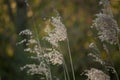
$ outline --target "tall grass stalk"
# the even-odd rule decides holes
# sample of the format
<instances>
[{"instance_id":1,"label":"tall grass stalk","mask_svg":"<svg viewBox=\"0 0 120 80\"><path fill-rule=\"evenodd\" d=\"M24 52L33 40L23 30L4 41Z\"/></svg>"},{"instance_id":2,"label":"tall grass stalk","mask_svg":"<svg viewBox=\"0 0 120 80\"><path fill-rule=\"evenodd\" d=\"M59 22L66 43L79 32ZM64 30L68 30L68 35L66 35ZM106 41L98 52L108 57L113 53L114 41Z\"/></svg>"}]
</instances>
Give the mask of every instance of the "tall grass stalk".
<instances>
[{"instance_id":1,"label":"tall grass stalk","mask_svg":"<svg viewBox=\"0 0 120 80\"><path fill-rule=\"evenodd\" d=\"M66 72L64 68L64 79L67 80Z\"/></svg>"},{"instance_id":2,"label":"tall grass stalk","mask_svg":"<svg viewBox=\"0 0 120 80\"><path fill-rule=\"evenodd\" d=\"M66 64L64 57L63 58L63 64L64 74L65 80L68 79L66 80L70 80L70 77L67 65ZM59 50L62 54L62 51L60 47L58 47Z\"/></svg>"},{"instance_id":3,"label":"tall grass stalk","mask_svg":"<svg viewBox=\"0 0 120 80\"><path fill-rule=\"evenodd\" d=\"M71 70L72 70L73 80L75 80L75 75L74 71L73 62L72 58L71 53L69 42L68 36L67 38L67 42L68 52L70 60Z\"/></svg>"},{"instance_id":4,"label":"tall grass stalk","mask_svg":"<svg viewBox=\"0 0 120 80\"><path fill-rule=\"evenodd\" d=\"M67 78L67 80L70 80L70 78L67 66L65 62L65 60L63 60L63 67L65 71Z\"/></svg>"}]
</instances>

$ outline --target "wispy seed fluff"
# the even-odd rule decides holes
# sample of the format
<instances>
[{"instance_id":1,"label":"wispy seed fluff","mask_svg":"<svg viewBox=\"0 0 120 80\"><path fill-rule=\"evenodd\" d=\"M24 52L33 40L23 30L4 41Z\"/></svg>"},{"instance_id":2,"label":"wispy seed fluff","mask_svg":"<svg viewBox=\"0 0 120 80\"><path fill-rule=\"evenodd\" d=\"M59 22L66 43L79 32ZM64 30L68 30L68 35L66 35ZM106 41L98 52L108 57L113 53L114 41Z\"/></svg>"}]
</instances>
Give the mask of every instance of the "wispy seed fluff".
<instances>
[{"instance_id":1,"label":"wispy seed fluff","mask_svg":"<svg viewBox=\"0 0 120 80\"><path fill-rule=\"evenodd\" d=\"M63 62L63 57L61 53L59 51L55 49L49 48L42 49L42 46L39 46L40 43L36 40L32 32L33 31L31 31L28 29L22 31L21 30L20 35L26 35L30 37L31 38L27 39L27 42L26 40L26 39L24 39L16 44L23 44L21 43L28 42L26 44L26 46L29 46L23 50L26 52L33 53L37 54L35 58L35 56L31 58L38 59L38 61L40 57L41 59L41 57L45 59L45 60L53 65L61 65Z\"/></svg>"},{"instance_id":2,"label":"wispy seed fluff","mask_svg":"<svg viewBox=\"0 0 120 80\"><path fill-rule=\"evenodd\" d=\"M105 62L98 56L92 53L89 53L88 56L93 57L93 61L97 62L103 65L105 65Z\"/></svg>"},{"instance_id":3,"label":"wispy seed fluff","mask_svg":"<svg viewBox=\"0 0 120 80\"><path fill-rule=\"evenodd\" d=\"M84 74L88 77L87 80L110 80L110 77L102 71L94 68L89 69L91 70L86 70L86 74Z\"/></svg>"},{"instance_id":4,"label":"wispy seed fluff","mask_svg":"<svg viewBox=\"0 0 120 80\"><path fill-rule=\"evenodd\" d=\"M48 53L44 54L44 57L49 59L49 62L53 65L62 65L63 63L63 55L58 51L54 49L50 49L49 52L47 49Z\"/></svg>"},{"instance_id":5,"label":"wispy seed fluff","mask_svg":"<svg viewBox=\"0 0 120 80\"><path fill-rule=\"evenodd\" d=\"M58 16L56 17L52 17L51 19L51 23L55 28L50 32L48 32L48 36L44 37L45 41L46 40L53 45L53 46L58 47L58 45L59 41L63 41L66 40L67 36L67 34L65 26L61 21L60 18L62 17Z\"/></svg>"},{"instance_id":6,"label":"wispy seed fluff","mask_svg":"<svg viewBox=\"0 0 120 80\"><path fill-rule=\"evenodd\" d=\"M100 3L101 4L104 6L104 9L101 10L103 11L98 14L96 14L97 18L94 20L93 21L93 26L91 27L95 27L98 32L98 37L102 42L106 42L112 44L116 44L118 42L118 38L117 35L119 32L118 26L117 23L113 18L112 12L110 8L110 4L108 0L101 0Z\"/></svg>"},{"instance_id":7,"label":"wispy seed fluff","mask_svg":"<svg viewBox=\"0 0 120 80\"><path fill-rule=\"evenodd\" d=\"M26 29L22 31L18 34L21 35L32 35L32 32L28 29Z\"/></svg>"},{"instance_id":8,"label":"wispy seed fluff","mask_svg":"<svg viewBox=\"0 0 120 80\"><path fill-rule=\"evenodd\" d=\"M41 74L46 74L47 72L47 75L49 71L48 70L45 65L42 64L44 63L38 65L34 64L27 64L19 69L23 70L27 68L29 68L29 70L27 70L27 73L31 75L38 74L43 75Z\"/></svg>"},{"instance_id":9,"label":"wispy seed fluff","mask_svg":"<svg viewBox=\"0 0 120 80\"><path fill-rule=\"evenodd\" d=\"M50 72L48 64L57 65L62 65L63 63L63 56L58 50L51 48L46 48L41 46L38 40L37 41L35 37L32 32L33 31L31 31L28 29L22 31L18 34L20 35L24 35L28 36L27 40L26 38L16 44L23 44L25 41L26 46L28 47L24 49L25 52L37 54L35 56L31 56L31 60L32 59L36 60L40 62L39 64L35 64L33 63L31 64L27 64L22 67L21 66L21 70L27 69L27 73L31 75L33 75L37 74L49 76Z\"/></svg>"}]
</instances>

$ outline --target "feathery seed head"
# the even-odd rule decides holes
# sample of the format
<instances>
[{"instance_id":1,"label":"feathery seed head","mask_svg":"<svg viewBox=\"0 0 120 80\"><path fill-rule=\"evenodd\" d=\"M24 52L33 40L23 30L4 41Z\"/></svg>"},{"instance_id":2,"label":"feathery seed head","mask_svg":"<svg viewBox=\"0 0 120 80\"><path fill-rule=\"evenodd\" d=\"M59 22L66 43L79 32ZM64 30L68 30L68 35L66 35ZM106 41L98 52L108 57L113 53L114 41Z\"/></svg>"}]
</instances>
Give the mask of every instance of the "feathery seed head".
<instances>
[{"instance_id":1,"label":"feathery seed head","mask_svg":"<svg viewBox=\"0 0 120 80\"><path fill-rule=\"evenodd\" d=\"M101 13L95 15L98 17L94 20L93 19L93 24L92 29L94 26L94 29L95 27L98 32L98 37L102 42L106 42L112 44L116 44L118 42L118 38L117 34L119 33L119 29L117 23L113 18L112 12L110 8L110 5L108 0L101 0L100 3L104 5L104 8Z\"/></svg>"},{"instance_id":2,"label":"feathery seed head","mask_svg":"<svg viewBox=\"0 0 120 80\"><path fill-rule=\"evenodd\" d=\"M22 31L18 34L21 35L32 35L32 32L28 29L26 29Z\"/></svg>"},{"instance_id":3,"label":"feathery seed head","mask_svg":"<svg viewBox=\"0 0 120 80\"><path fill-rule=\"evenodd\" d=\"M44 39L51 43L53 46L58 47L58 45L59 41L63 41L66 40L67 36L67 32L65 27L63 23L61 22L60 17L61 16L56 16L58 17L52 17L51 20L51 24L55 27L52 31L48 33L48 36L44 37Z\"/></svg>"},{"instance_id":4,"label":"feathery seed head","mask_svg":"<svg viewBox=\"0 0 120 80\"><path fill-rule=\"evenodd\" d=\"M110 77L102 71L94 68L92 68L89 70L84 71L87 73L84 75L88 76L88 79L86 80L110 80Z\"/></svg>"},{"instance_id":5,"label":"feathery seed head","mask_svg":"<svg viewBox=\"0 0 120 80\"><path fill-rule=\"evenodd\" d=\"M105 65L105 62L98 56L92 53L89 53L88 56L93 57L93 61L100 63L101 65Z\"/></svg>"},{"instance_id":6,"label":"feathery seed head","mask_svg":"<svg viewBox=\"0 0 120 80\"><path fill-rule=\"evenodd\" d=\"M58 51L54 49L52 50L51 50L46 54L44 54L44 57L48 58L51 63L51 64L55 65L59 64L60 66L63 62L63 58L62 54Z\"/></svg>"},{"instance_id":7,"label":"feathery seed head","mask_svg":"<svg viewBox=\"0 0 120 80\"><path fill-rule=\"evenodd\" d=\"M101 14L97 14L97 17L94 21L94 25L93 25L96 29L98 32L98 37L102 42L105 41L111 44L116 44L117 42L117 35L119 32L118 26L115 20L111 17L105 14L99 13Z\"/></svg>"}]
</instances>

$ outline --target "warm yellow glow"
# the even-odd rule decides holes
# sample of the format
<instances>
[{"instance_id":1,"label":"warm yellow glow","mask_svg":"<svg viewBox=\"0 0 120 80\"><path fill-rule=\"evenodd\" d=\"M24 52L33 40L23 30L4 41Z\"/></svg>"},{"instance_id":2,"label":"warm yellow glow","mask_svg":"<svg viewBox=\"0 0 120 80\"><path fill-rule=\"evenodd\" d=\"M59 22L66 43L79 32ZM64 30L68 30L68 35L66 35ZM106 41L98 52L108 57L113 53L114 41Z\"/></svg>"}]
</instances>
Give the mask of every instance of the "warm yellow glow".
<instances>
[{"instance_id":1,"label":"warm yellow glow","mask_svg":"<svg viewBox=\"0 0 120 80\"><path fill-rule=\"evenodd\" d=\"M28 17L32 17L33 15L33 13L30 9L27 14Z\"/></svg>"},{"instance_id":2,"label":"warm yellow glow","mask_svg":"<svg viewBox=\"0 0 120 80\"><path fill-rule=\"evenodd\" d=\"M14 9L16 8L16 3L14 2L11 3L11 8Z\"/></svg>"},{"instance_id":3,"label":"warm yellow glow","mask_svg":"<svg viewBox=\"0 0 120 80\"><path fill-rule=\"evenodd\" d=\"M35 4L38 5L41 1L42 0L35 0Z\"/></svg>"},{"instance_id":4,"label":"warm yellow glow","mask_svg":"<svg viewBox=\"0 0 120 80\"><path fill-rule=\"evenodd\" d=\"M12 57L14 52L12 47L9 45L8 45L6 49L7 55L10 57Z\"/></svg>"}]
</instances>

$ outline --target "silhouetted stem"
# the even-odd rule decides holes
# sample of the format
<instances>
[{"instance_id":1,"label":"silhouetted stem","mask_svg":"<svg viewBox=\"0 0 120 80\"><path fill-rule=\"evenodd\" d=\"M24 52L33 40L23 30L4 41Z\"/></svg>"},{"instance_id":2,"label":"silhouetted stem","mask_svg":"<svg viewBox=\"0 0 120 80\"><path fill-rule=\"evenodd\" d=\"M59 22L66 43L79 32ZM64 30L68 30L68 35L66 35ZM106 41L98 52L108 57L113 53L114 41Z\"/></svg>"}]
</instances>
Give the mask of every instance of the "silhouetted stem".
<instances>
[{"instance_id":1,"label":"silhouetted stem","mask_svg":"<svg viewBox=\"0 0 120 80\"><path fill-rule=\"evenodd\" d=\"M69 74L68 69L64 60L63 61L63 67L66 72L67 78L67 80L70 80L70 78Z\"/></svg>"},{"instance_id":2,"label":"silhouetted stem","mask_svg":"<svg viewBox=\"0 0 120 80\"><path fill-rule=\"evenodd\" d=\"M68 52L70 60L71 69L72 69L73 80L75 80L75 75L74 71L72 58L70 49L69 40L67 37L67 42Z\"/></svg>"},{"instance_id":3,"label":"silhouetted stem","mask_svg":"<svg viewBox=\"0 0 120 80\"><path fill-rule=\"evenodd\" d=\"M65 69L64 69L64 79L67 80L66 72L65 72ZM64 68L64 67L63 67Z\"/></svg>"}]
</instances>

